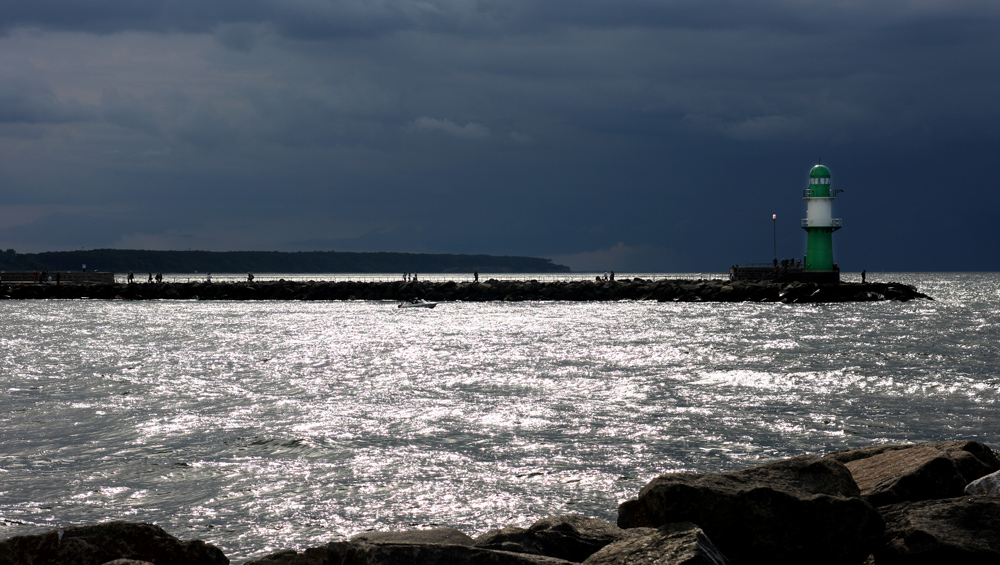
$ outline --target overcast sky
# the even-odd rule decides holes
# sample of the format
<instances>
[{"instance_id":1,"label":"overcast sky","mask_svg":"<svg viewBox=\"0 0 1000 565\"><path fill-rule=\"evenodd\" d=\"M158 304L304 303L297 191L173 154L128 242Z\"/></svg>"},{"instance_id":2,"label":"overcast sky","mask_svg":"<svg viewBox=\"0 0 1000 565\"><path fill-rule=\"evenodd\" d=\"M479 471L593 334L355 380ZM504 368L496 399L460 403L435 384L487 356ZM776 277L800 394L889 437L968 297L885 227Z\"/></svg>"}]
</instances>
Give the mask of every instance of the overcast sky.
<instances>
[{"instance_id":1,"label":"overcast sky","mask_svg":"<svg viewBox=\"0 0 1000 565\"><path fill-rule=\"evenodd\" d=\"M833 207L845 227L834 235L835 259L843 270L1000 270L1000 47L1000 3L995 0L825 0L477 0L0 0L0 248L28 252L106 248L181 250L309 250L477 253L547 257L578 270L657 271L725 271L733 263L770 262L776 240L778 257L800 257L805 250L803 191L810 168L821 158L842 192Z\"/></svg>"}]
</instances>

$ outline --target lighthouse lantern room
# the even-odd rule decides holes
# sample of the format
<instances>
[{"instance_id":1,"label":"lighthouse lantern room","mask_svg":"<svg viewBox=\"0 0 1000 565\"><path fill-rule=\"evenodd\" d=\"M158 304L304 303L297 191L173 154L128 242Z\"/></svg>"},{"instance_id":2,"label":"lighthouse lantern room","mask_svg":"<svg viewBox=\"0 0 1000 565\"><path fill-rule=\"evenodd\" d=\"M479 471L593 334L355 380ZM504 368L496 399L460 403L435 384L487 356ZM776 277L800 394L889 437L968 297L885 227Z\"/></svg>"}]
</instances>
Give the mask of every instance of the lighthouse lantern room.
<instances>
[{"instance_id":1,"label":"lighthouse lantern room","mask_svg":"<svg viewBox=\"0 0 1000 565\"><path fill-rule=\"evenodd\" d=\"M802 220L802 227L807 233L806 254L803 261L803 279L818 282L839 282L839 271L833 259L832 233L842 227L842 219L832 217L832 204L838 193L843 191L832 188L830 170L825 166L818 164L809 172L809 185L804 191L803 197L807 204L806 218Z\"/></svg>"}]
</instances>

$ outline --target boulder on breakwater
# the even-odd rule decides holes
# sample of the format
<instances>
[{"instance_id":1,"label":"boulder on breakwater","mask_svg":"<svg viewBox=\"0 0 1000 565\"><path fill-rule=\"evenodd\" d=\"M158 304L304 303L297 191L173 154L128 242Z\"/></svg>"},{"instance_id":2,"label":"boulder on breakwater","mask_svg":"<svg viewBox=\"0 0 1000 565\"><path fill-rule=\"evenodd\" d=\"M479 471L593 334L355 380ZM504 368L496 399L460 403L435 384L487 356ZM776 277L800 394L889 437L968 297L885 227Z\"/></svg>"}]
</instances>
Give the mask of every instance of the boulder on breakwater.
<instances>
[{"instance_id":1,"label":"boulder on breakwater","mask_svg":"<svg viewBox=\"0 0 1000 565\"><path fill-rule=\"evenodd\" d=\"M991 488L981 488L981 479L996 477L1000 463L992 449L974 440L878 446L832 453L822 457L804 455L732 473L669 473L653 479L635 498L619 505L618 525L577 514L545 518L526 528L507 526L474 538L453 528L396 532L369 532L302 551L284 550L251 560L246 565L399 565L417 563L432 565L627 565L689 565L834 563L838 564L908 565L948 563L991 564L1000 562L1000 498ZM229 562L218 549L201 541L181 542L152 524L112 523L63 529L32 536L17 536L0 542L0 565L67 563L103 565L120 559L161 564L183 563L214 565ZM965 490L957 483L970 480Z\"/></svg>"},{"instance_id":2,"label":"boulder on breakwater","mask_svg":"<svg viewBox=\"0 0 1000 565\"><path fill-rule=\"evenodd\" d=\"M293 281L214 283L207 282L115 284L72 283L0 284L0 299L49 299L202 300L383 300L402 301L419 298L435 301L594 301L653 300L663 302L745 302L815 303L931 299L911 286L900 283L818 283L757 281L645 279L636 278L631 280L609 281L558 281L554 282L493 280L482 282L411 282Z\"/></svg>"}]
</instances>

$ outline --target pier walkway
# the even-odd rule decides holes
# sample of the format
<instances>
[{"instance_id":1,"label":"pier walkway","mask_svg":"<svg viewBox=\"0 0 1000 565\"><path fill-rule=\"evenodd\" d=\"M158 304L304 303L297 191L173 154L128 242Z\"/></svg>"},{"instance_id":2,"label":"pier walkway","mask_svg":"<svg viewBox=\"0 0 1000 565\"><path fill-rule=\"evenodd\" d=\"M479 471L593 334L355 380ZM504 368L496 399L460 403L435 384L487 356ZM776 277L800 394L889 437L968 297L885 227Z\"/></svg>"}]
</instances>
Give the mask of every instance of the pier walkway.
<instances>
[{"instance_id":1,"label":"pier walkway","mask_svg":"<svg viewBox=\"0 0 1000 565\"><path fill-rule=\"evenodd\" d=\"M637 277L629 280L517 281L493 279L478 282L434 281L403 282L323 281L294 281L290 280L245 282L123 283L0 284L0 299L72 299L167 300L326 300L404 301L419 298L434 301L600 301L645 300L665 302L782 302L786 303L906 300L929 297L903 283L836 283L749 281L670 279L650 280Z\"/></svg>"}]
</instances>

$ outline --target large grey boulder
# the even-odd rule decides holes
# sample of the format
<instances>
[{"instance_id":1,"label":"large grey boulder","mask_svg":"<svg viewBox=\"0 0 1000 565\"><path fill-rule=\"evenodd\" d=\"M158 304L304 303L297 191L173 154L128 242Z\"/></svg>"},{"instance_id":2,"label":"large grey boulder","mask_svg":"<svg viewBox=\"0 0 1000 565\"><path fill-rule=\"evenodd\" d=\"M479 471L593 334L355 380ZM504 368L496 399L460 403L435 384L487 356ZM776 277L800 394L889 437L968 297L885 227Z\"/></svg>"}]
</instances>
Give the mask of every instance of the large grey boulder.
<instances>
[{"instance_id":1,"label":"large grey boulder","mask_svg":"<svg viewBox=\"0 0 1000 565\"><path fill-rule=\"evenodd\" d=\"M310 548L301 553L292 551L281 552L248 562L245 565L410 565L414 564L431 565L572 565L572 562L543 556L491 550L461 545L452 545L393 543L335 542L314 548Z\"/></svg>"},{"instance_id":2,"label":"large grey boulder","mask_svg":"<svg viewBox=\"0 0 1000 565\"><path fill-rule=\"evenodd\" d=\"M359 559L349 561L345 561L345 565L410 565L414 564L433 565L569 565L573 562L543 556L491 550L467 546L416 544L360 544L358 552L353 555Z\"/></svg>"},{"instance_id":3,"label":"large grey boulder","mask_svg":"<svg viewBox=\"0 0 1000 565\"><path fill-rule=\"evenodd\" d=\"M490 531L475 539L476 547L548 556L575 562L582 562L597 551L609 544L632 536L629 532L604 520L580 515L565 515L545 518L537 521L528 528L510 527Z\"/></svg>"},{"instance_id":4,"label":"large grey boulder","mask_svg":"<svg viewBox=\"0 0 1000 565\"><path fill-rule=\"evenodd\" d=\"M979 478L969 483L964 490L964 494L975 495L1000 496L1000 471L998 471Z\"/></svg>"},{"instance_id":5,"label":"large grey boulder","mask_svg":"<svg viewBox=\"0 0 1000 565\"><path fill-rule=\"evenodd\" d=\"M285 551L273 554L249 562L245 565L409 565L413 564L432 565L573 565L568 561L538 555L526 554L473 547L471 538L463 534L464 538L454 535L454 531L446 528L432 531L394 532L375 532L362 534L347 542L335 542L308 549L303 552Z\"/></svg>"},{"instance_id":6,"label":"large grey boulder","mask_svg":"<svg viewBox=\"0 0 1000 565\"><path fill-rule=\"evenodd\" d=\"M109 522L96 525L72 527L50 531L44 534L17 536L0 541L0 565L61 565L69 563L76 565L99 565L119 559L154 562L158 565L227 565L229 560L220 549L199 540L183 542L153 524L123 522Z\"/></svg>"},{"instance_id":7,"label":"large grey boulder","mask_svg":"<svg viewBox=\"0 0 1000 565\"><path fill-rule=\"evenodd\" d=\"M994 565L1000 562L1000 498L976 496L902 503L879 508L886 522L885 544L875 552L875 562L879 565L936 565L953 563L965 565Z\"/></svg>"},{"instance_id":8,"label":"large grey boulder","mask_svg":"<svg viewBox=\"0 0 1000 565\"><path fill-rule=\"evenodd\" d=\"M644 534L632 537L607 545L584 561L584 565L729 565L730 561L718 550L700 527L690 523L665 524L657 530L649 529Z\"/></svg>"},{"instance_id":9,"label":"large grey boulder","mask_svg":"<svg viewBox=\"0 0 1000 565\"><path fill-rule=\"evenodd\" d=\"M931 442L908 445L886 445L838 452L825 456L843 462L851 472L861 491L863 497L876 507L901 502L956 497L962 494L967 484L985 475L1000 470L1000 461L989 447L981 443L972 441L952 441L948 442Z\"/></svg>"},{"instance_id":10,"label":"large grey boulder","mask_svg":"<svg viewBox=\"0 0 1000 565\"><path fill-rule=\"evenodd\" d=\"M395 532L367 532L356 535L350 539L355 542L382 543L423 544L456 545L472 546L474 542L473 538L456 529L448 527L430 529Z\"/></svg>"},{"instance_id":11,"label":"large grey boulder","mask_svg":"<svg viewBox=\"0 0 1000 565\"><path fill-rule=\"evenodd\" d=\"M620 505L618 525L624 527L657 527L673 522L691 522L698 525L733 563L826 563L840 565L863 562L881 539L884 523L873 507L859 497L859 490L846 466L834 460L805 455L738 472L718 474L667 474L656 478L640 491L638 498Z\"/></svg>"}]
</instances>

